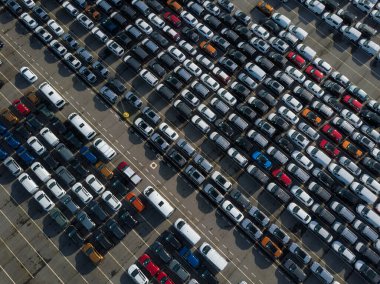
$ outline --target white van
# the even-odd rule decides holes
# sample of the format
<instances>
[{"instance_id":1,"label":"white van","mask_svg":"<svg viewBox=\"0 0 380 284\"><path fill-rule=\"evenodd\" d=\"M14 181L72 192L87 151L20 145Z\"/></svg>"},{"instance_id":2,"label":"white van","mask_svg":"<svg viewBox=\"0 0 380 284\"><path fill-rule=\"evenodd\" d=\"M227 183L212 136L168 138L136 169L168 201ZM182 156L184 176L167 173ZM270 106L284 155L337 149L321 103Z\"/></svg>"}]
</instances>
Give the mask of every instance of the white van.
<instances>
[{"instance_id":1,"label":"white van","mask_svg":"<svg viewBox=\"0 0 380 284\"><path fill-rule=\"evenodd\" d=\"M200 246L199 250L202 255L213 265L220 271L221 271L226 267L228 263L224 257L223 257L213 248L206 242L205 242Z\"/></svg>"},{"instance_id":2,"label":"white van","mask_svg":"<svg viewBox=\"0 0 380 284\"><path fill-rule=\"evenodd\" d=\"M49 128L45 127L46 128L41 129L40 134L48 144L52 147L54 147L60 143L58 142L60 142L58 138Z\"/></svg>"},{"instance_id":3,"label":"white van","mask_svg":"<svg viewBox=\"0 0 380 284\"><path fill-rule=\"evenodd\" d=\"M49 83L45 82L43 82L43 83L39 85L39 89L42 94L56 107L59 109L62 109L66 102L65 101L62 97Z\"/></svg>"},{"instance_id":4,"label":"white van","mask_svg":"<svg viewBox=\"0 0 380 284\"><path fill-rule=\"evenodd\" d=\"M174 224L174 228L180 233L181 233L184 238L191 244L194 246L201 238L199 234L183 219L182 218L178 218Z\"/></svg>"},{"instance_id":5,"label":"white van","mask_svg":"<svg viewBox=\"0 0 380 284\"><path fill-rule=\"evenodd\" d=\"M308 147L306 150L309 155L315 162L319 164L323 167L327 167L330 163L332 159L329 157L323 152L317 148L313 146L308 146Z\"/></svg>"},{"instance_id":6,"label":"white van","mask_svg":"<svg viewBox=\"0 0 380 284\"><path fill-rule=\"evenodd\" d=\"M22 173L18 178L18 180L25 189L31 194L33 194L39 190L39 188L37 184L33 181L27 173Z\"/></svg>"},{"instance_id":7,"label":"white van","mask_svg":"<svg viewBox=\"0 0 380 284\"><path fill-rule=\"evenodd\" d=\"M79 114L75 113L71 113L68 117L68 118L71 123L82 135L86 137L87 140L90 140L94 138L96 134L96 133L93 129Z\"/></svg>"},{"instance_id":8,"label":"white van","mask_svg":"<svg viewBox=\"0 0 380 284\"><path fill-rule=\"evenodd\" d=\"M36 162L32 164L31 167L32 170L41 181L45 183L49 180L51 179L51 174L44 168L40 162Z\"/></svg>"},{"instance_id":9,"label":"white van","mask_svg":"<svg viewBox=\"0 0 380 284\"><path fill-rule=\"evenodd\" d=\"M143 192L145 197L149 200L149 201L165 218L169 218L172 214L174 212L174 208L166 201L152 186L147 186Z\"/></svg>"},{"instance_id":10,"label":"white van","mask_svg":"<svg viewBox=\"0 0 380 284\"><path fill-rule=\"evenodd\" d=\"M354 42L356 42L361 38L362 34L360 31L353 27L345 25L344 25L340 28L340 32L341 31L343 36Z\"/></svg>"},{"instance_id":11,"label":"white van","mask_svg":"<svg viewBox=\"0 0 380 284\"><path fill-rule=\"evenodd\" d=\"M252 77L258 81L261 82L265 79L266 75L266 72L260 68L260 67L256 65L251 62L250 62L245 65L245 69L249 74Z\"/></svg>"}]
</instances>

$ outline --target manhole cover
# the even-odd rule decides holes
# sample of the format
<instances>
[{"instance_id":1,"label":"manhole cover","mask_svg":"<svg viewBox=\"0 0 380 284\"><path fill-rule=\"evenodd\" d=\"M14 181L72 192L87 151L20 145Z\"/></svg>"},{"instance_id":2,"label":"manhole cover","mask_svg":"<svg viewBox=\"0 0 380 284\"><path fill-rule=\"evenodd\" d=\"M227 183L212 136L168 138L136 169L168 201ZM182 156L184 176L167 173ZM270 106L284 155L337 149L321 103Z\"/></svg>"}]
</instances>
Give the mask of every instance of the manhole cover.
<instances>
[{"instance_id":1,"label":"manhole cover","mask_svg":"<svg viewBox=\"0 0 380 284\"><path fill-rule=\"evenodd\" d=\"M157 165L155 162L152 162L150 165L151 168L154 169L158 166Z\"/></svg>"}]
</instances>

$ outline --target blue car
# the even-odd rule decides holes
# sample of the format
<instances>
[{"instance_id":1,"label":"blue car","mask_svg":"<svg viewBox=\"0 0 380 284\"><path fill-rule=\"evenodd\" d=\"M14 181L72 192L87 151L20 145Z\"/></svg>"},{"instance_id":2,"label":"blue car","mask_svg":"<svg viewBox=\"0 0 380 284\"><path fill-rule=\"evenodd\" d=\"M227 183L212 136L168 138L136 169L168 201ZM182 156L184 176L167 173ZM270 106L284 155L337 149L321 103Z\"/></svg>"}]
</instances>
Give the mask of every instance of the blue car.
<instances>
[{"instance_id":1,"label":"blue car","mask_svg":"<svg viewBox=\"0 0 380 284\"><path fill-rule=\"evenodd\" d=\"M0 124L0 135L2 135L6 133L7 131L6 125L5 127L1 122Z\"/></svg>"},{"instance_id":2,"label":"blue car","mask_svg":"<svg viewBox=\"0 0 380 284\"><path fill-rule=\"evenodd\" d=\"M96 164L98 160L98 159L95 155L89 148L89 147L84 146L80 149L80 153L92 164Z\"/></svg>"},{"instance_id":3,"label":"blue car","mask_svg":"<svg viewBox=\"0 0 380 284\"><path fill-rule=\"evenodd\" d=\"M20 146L16 151L19 157L28 165L32 164L33 163L35 159L30 153L24 146Z\"/></svg>"},{"instance_id":4,"label":"blue car","mask_svg":"<svg viewBox=\"0 0 380 284\"><path fill-rule=\"evenodd\" d=\"M9 155L6 151L6 150L1 147L0 148L0 160L5 160Z\"/></svg>"},{"instance_id":5,"label":"blue car","mask_svg":"<svg viewBox=\"0 0 380 284\"><path fill-rule=\"evenodd\" d=\"M252 154L252 159L256 161L263 167L266 169L270 169L272 166L272 164L270 160L263 154L259 151L257 151Z\"/></svg>"},{"instance_id":6,"label":"blue car","mask_svg":"<svg viewBox=\"0 0 380 284\"><path fill-rule=\"evenodd\" d=\"M200 262L198 258L194 255L188 247L184 246L179 252L179 255L187 261L193 268L197 268L200 266Z\"/></svg>"},{"instance_id":7,"label":"blue car","mask_svg":"<svg viewBox=\"0 0 380 284\"><path fill-rule=\"evenodd\" d=\"M4 138L7 143L11 148L16 149L22 144L12 135L13 134L7 131L4 135Z\"/></svg>"}]
</instances>

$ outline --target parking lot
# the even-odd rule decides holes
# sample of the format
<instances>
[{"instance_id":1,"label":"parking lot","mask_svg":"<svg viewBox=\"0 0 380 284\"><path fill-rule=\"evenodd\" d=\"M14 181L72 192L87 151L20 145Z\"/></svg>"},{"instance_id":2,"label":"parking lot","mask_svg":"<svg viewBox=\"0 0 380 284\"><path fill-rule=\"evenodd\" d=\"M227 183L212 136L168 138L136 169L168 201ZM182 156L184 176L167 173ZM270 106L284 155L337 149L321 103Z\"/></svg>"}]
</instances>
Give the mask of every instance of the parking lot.
<instances>
[{"instance_id":1,"label":"parking lot","mask_svg":"<svg viewBox=\"0 0 380 284\"><path fill-rule=\"evenodd\" d=\"M169 219L162 218L155 209L146 204L147 210L133 215L141 223L133 229L128 229L126 237L107 252L101 249L105 257L100 266L93 266L85 255L67 237L14 178L2 165L0 181L2 187L0 213L3 226L0 235L2 257L0 268L4 280L13 283L23 283L28 281L43 282L48 278L50 282L88 283L92 281L120 283L132 283L126 271L145 252L152 256L155 262L177 283L181 283L180 279L166 267L154 253L149 251L149 247L166 230L172 230L171 225L179 218L184 218L201 236L203 241L208 242L228 260L228 268L215 275L220 283L238 283L243 280L249 283L292 283L291 279L279 265L288 257L295 259L285 247L282 260L274 260L255 243L219 209L190 182L181 169L179 174L175 166L153 147L131 124L142 114L122 99L112 108L94 93L106 82L100 80L91 88L34 35L29 32L10 12L3 10L0 15L1 29L0 40L6 43L0 54L3 63L0 67L0 78L6 82L0 91L0 101L3 107L7 107L33 89L18 72L21 66L29 66L39 78L34 89L42 82L47 81L64 97L68 104L54 115L64 122L70 113L77 112L119 153L109 165L114 170L121 161L127 161L144 180L135 187L127 186L138 195L149 185L154 186L177 209ZM47 0L40 3L61 25L66 31L70 31L82 46L86 46L95 56L101 58L111 73L110 77L117 76L129 90L134 90L145 106L148 105L176 130L180 137L186 139L232 182L233 186L249 197L251 204L258 207L275 223L283 228L292 240L309 252L312 258L328 269L339 283L357 283L364 280L350 265L346 263L324 242L288 213L284 204L266 191L265 187L239 166L187 120L180 116L171 104L154 92L140 77L109 51L76 21L56 2ZM362 51L337 36L332 36L331 30L296 1L290 1L282 7L278 1L269 1L277 10L290 18L294 24L303 28L310 34L304 42L314 48L321 57L346 76L355 84L362 88L374 99L378 99L380 67ZM264 17L261 12L253 8L255 3L244 1L235 1L234 5L250 15L255 23ZM203 283L197 272L176 254L169 249L194 278ZM305 283L320 283L317 278L305 267L308 277ZM130 113L127 121L122 117L125 112ZM125 202L125 206L133 213L133 208ZM380 44L379 36L371 39ZM361 241L371 243L361 236ZM256 145L252 152L260 149ZM295 185L301 183L294 178ZM325 225L335 236L339 236ZM252 153L244 153L248 158ZM318 197L311 195L320 202Z\"/></svg>"}]
</instances>

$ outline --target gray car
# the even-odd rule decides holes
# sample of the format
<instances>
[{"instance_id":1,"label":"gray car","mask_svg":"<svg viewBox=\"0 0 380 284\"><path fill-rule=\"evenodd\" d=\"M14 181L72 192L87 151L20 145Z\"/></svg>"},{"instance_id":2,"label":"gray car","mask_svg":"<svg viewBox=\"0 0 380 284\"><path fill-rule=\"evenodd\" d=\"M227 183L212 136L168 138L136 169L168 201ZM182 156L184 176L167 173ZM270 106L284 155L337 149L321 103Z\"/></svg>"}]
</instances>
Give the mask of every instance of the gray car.
<instances>
[{"instance_id":1,"label":"gray car","mask_svg":"<svg viewBox=\"0 0 380 284\"><path fill-rule=\"evenodd\" d=\"M90 219L86 212L82 210L83 211L80 211L76 217L76 221L77 219L87 231L91 231L95 229L96 226L94 222Z\"/></svg>"},{"instance_id":2,"label":"gray car","mask_svg":"<svg viewBox=\"0 0 380 284\"><path fill-rule=\"evenodd\" d=\"M59 143L55 148L58 153L62 159L66 162L68 162L74 159L74 155L70 149L64 144L63 143Z\"/></svg>"},{"instance_id":3,"label":"gray car","mask_svg":"<svg viewBox=\"0 0 380 284\"><path fill-rule=\"evenodd\" d=\"M266 186L267 191L268 191L273 194L273 195L279 199L285 204L287 204L290 200L291 199L288 193L285 192L281 187L276 184L272 182Z\"/></svg>"},{"instance_id":4,"label":"gray car","mask_svg":"<svg viewBox=\"0 0 380 284\"><path fill-rule=\"evenodd\" d=\"M232 189L229 194L234 201L236 201L236 204L240 206L241 208L245 210L249 210L252 205L251 204L248 198L238 189Z\"/></svg>"},{"instance_id":5,"label":"gray car","mask_svg":"<svg viewBox=\"0 0 380 284\"><path fill-rule=\"evenodd\" d=\"M188 157L193 157L196 152L196 151L193 146L188 143L185 139L181 138L176 143L179 149Z\"/></svg>"},{"instance_id":6,"label":"gray car","mask_svg":"<svg viewBox=\"0 0 380 284\"><path fill-rule=\"evenodd\" d=\"M215 187L209 183L204 186L203 186L202 190L209 199L213 202L217 204L221 204L224 200L224 198L222 194L218 191L216 187Z\"/></svg>"},{"instance_id":7,"label":"gray car","mask_svg":"<svg viewBox=\"0 0 380 284\"><path fill-rule=\"evenodd\" d=\"M197 185L201 185L205 180L205 178L194 166L190 165L185 169L185 173L189 179Z\"/></svg>"},{"instance_id":8,"label":"gray car","mask_svg":"<svg viewBox=\"0 0 380 284\"><path fill-rule=\"evenodd\" d=\"M71 196L67 194L66 194L59 199L60 203L66 207L72 214L76 214L80 209L80 208L77 204L73 202Z\"/></svg>"},{"instance_id":9,"label":"gray car","mask_svg":"<svg viewBox=\"0 0 380 284\"><path fill-rule=\"evenodd\" d=\"M150 249L156 253L160 258L163 262L167 264L168 263L172 260L172 256L171 256L160 242L156 241L150 246Z\"/></svg>"},{"instance_id":10,"label":"gray car","mask_svg":"<svg viewBox=\"0 0 380 284\"><path fill-rule=\"evenodd\" d=\"M214 168L212 164L206 159L202 156L202 155L198 154L194 157L193 161L204 171L208 174L212 172Z\"/></svg>"},{"instance_id":11,"label":"gray car","mask_svg":"<svg viewBox=\"0 0 380 284\"><path fill-rule=\"evenodd\" d=\"M325 221L331 225L331 224L335 222L336 218L333 214L326 209L323 205L316 203L311 207L311 209L315 214L316 215L321 218Z\"/></svg>"},{"instance_id":12,"label":"gray car","mask_svg":"<svg viewBox=\"0 0 380 284\"><path fill-rule=\"evenodd\" d=\"M170 262L169 267L182 281L184 283L190 279L190 275L188 271L186 271L180 263L175 259L174 259Z\"/></svg>"},{"instance_id":13,"label":"gray car","mask_svg":"<svg viewBox=\"0 0 380 284\"><path fill-rule=\"evenodd\" d=\"M302 283L307 277L307 276L304 272L293 260L289 259L288 258L284 264L284 266L287 271L291 276L295 280Z\"/></svg>"},{"instance_id":14,"label":"gray car","mask_svg":"<svg viewBox=\"0 0 380 284\"><path fill-rule=\"evenodd\" d=\"M263 234L261 230L251 221L247 218L245 218L240 224L244 231L252 240L257 241L261 238Z\"/></svg>"},{"instance_id":15,"label":"gray car","mask_svg":"<svg viewBox=\"0 0 380 284\"><path fill-rule=\"evenodd\" d=\"M66 167L62 166L59 166L55 171L55 172L63 183L67 186L71 186L70 187L76 183L76 180L74 176L70 173Z\"/></svg>"}]
</instances>

